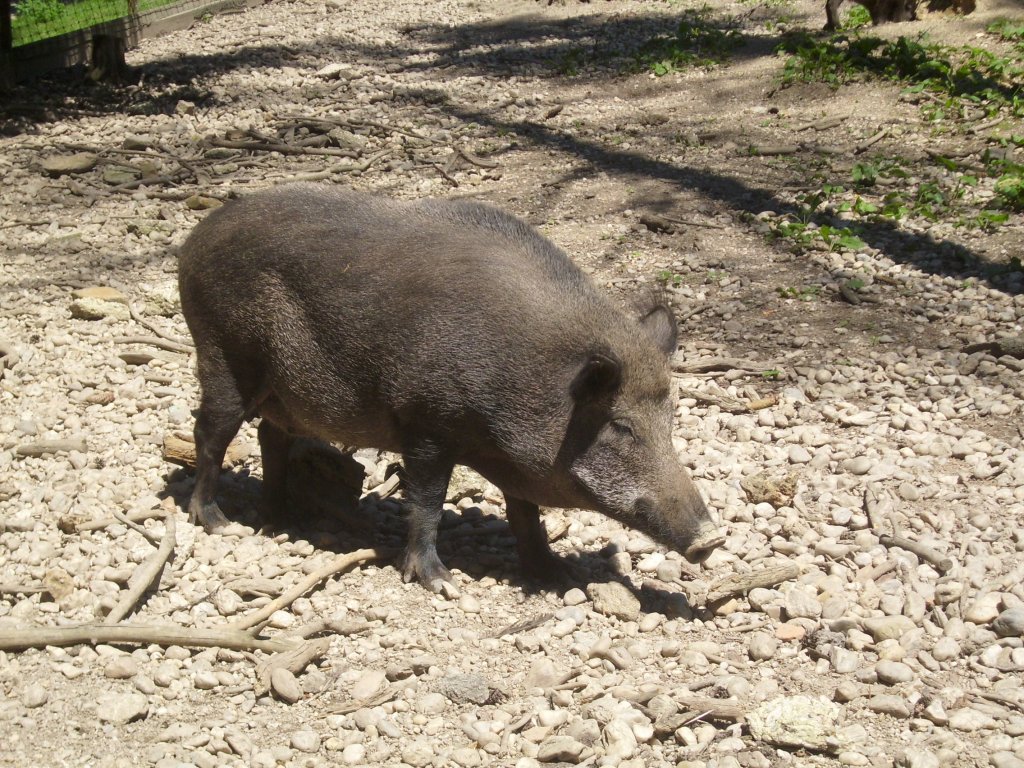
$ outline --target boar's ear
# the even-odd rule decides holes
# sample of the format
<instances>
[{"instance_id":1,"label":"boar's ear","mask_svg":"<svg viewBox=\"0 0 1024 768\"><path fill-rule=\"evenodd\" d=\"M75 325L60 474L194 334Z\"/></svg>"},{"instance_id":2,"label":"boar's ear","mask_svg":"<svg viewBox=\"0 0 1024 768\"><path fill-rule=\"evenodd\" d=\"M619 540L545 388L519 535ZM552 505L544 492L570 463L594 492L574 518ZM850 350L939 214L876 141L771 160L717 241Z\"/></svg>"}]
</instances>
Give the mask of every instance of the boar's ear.
<instances>
[{"instance_id":1,"label":"boar's ear","mask_svg":"<svg viewBox=\"0 0 1024 768\"><path fill-rule=\"evenodd\" d=\"M640 324L660 349L668 356L673 355L677 349L678 333L677 321L673 312L666 304L658 304L647 309L639 318Z\"/></svg>"},{"instance_id":2,"label":"boar's ear","mask_svg":"<svg viewBox=\"0 0 1024 768\"><path fill-rule=\"evenodd\" d=\"M621 381L622 371L622 365L618 358L610 351L592 352L572 382L571 392L575 400L580 401L592 400L612 393L617 390Z\"/></svg>"}]
</instances>

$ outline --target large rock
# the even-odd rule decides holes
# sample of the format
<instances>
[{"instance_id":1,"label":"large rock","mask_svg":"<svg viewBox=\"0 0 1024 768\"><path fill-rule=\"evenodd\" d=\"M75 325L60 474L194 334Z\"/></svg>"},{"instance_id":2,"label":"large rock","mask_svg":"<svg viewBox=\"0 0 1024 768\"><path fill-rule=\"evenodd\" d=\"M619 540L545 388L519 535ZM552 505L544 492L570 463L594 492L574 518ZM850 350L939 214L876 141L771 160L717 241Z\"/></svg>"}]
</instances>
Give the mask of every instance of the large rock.
<instances>
[{"instance_id":1,"label":"large rock","mask_svg":"<svg viewBox=\"0 0 1024 768\"><path fill-rule=\"evenodd\" d=\"M587 588L587 593L593 603L594 610L604 615L618 618L624 621L634 621L639 617L640 609L640 602L630 590L619 582L589 584Z\"/></svg>"},{"instance_id":2,"label":"large rock","mask_svg":"<svg viewBox=\"0 0 1024 768\"><path fill-rule=\"evenodd\" d=\"M786 748L800 748L812 751L833 751L839 746L837 742L837 722L842 710L840 706L822 697L798 696L783 696L764 702L749 713L747 719L751 734L756 740Z\"/></svg>"}]
</instances>

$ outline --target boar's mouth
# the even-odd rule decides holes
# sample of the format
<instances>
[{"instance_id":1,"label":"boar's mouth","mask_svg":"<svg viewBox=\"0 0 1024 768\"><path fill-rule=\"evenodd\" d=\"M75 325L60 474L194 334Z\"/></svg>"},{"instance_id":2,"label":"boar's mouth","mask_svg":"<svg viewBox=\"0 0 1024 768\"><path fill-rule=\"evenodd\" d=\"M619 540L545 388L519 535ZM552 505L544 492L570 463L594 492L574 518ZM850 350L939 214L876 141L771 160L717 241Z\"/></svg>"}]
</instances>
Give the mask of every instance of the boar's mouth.
<instances>
[{"instance_id":1,"label":"boar's mouth","mask_svg":"<svg viewBox=\"0 0 1024 768\"><path fill-rule=\"evenodd\" d=\"M704 521L701 525L695 538L683 553L684 557L692 563L697 564L706 560L711 553L725 542L725 536L711 521Z\"/></svg>"},{"instance_id":2,"label":"boar's mouth","mask_svg":"<svg viewBox=\"0 0 1024 768\"><path fill-rule=\"evenodd\" d=\"M648 498L642 498L635 502L635 515L625 515L612 513L608 515L627 526L645 533L664 545L681 553L691 563L698 564L704 561L711 553L725 542L725 536L722 530L709 519L701 520L694 525L677 525L667 524L655 505Z\"/></svg>"}]
</instances>

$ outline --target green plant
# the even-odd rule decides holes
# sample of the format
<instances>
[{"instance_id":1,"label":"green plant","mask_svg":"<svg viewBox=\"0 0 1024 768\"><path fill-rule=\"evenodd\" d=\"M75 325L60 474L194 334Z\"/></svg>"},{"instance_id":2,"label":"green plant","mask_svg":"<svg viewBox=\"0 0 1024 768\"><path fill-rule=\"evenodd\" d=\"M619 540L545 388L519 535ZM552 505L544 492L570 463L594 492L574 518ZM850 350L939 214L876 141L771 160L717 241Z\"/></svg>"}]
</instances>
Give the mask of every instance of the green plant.
<instances>
[{"instance_id":1,"label":"green plant","mask_svg":"<svg viewBox=\"0 0 1024 768\"><path fill-rule=\"evenodd\" d=\"M994 190L998 200L1003 207L1015 210L1024 210L1024 172L1024 168L1003 174L996 181Z\"/></svg>"},{"instance_id":2,"label":"green plant","mask_svg":"<svg viewBox=\"0 0 1024 768\"><path fill-rule=\"evenodd\" d=\"M716 26L710 21L710 9L706 7L696 10L688 10L684 12L673 34L657 36L643 44L637 52L635 58L637 69L649 71L659 77L691 66L712 67L726 59L741 42L740 34L736 29Z\"/></svg>"},{"instance_id":3,"label":"green plant","mask_svg":"<svg viewBox=\"0 0 1024 768\"><path fill-rule=\"evenodd\" d=\"M821 286L808 285L799 287L791 286L777 288L778 295L783 298L792 298L801 301L812 301L819 297Z\"/></svg>"},{"instance_id":4,"label":"green plant","mask_svg":"<svg viewBox=\"0 0 1024 768\"><path fill-rule=\"evenodd\" d=\"M683 284L685 278L681 275L668 270L661 270L656 273L656 280L663 285L671 287L678 287Z\"/></svg>"},{"instance_id":5,"label":"green plant","mask_svg":"<svg viewBox=\"0 0 1024 768\"><path fill-rule=\"evenodd\" d=\"M968 46L955 47L925 42L923 37L912 39L902 36L892 41L851 33L842 32L827 39L819 40L806 33L793 34L784 40L776 50L790 55L783 68L782 81L784 85L796 82L824 82L834 86L864 77L875 77L909 85L908 91L927 92L944 96L946 100L927 100L930 116L935 119L962 114L964 105L970 104L991 113L1007 110L1018 117L1024 114L1024 46L1018 46L1014 56L999 56L983 48Z\"/></svg>"},{"instance_id":6,"label":"green plant","mask_svg":"<svg viewBox=\"0 0 1024 768\"><path fill-rule=\"evenodd\" d=\"M855 251L861 250L867 247L866 243L848 229L841 227L821 226L818 231L826 246L832 251L841 249Z\"/></svg>"},{"instance_id":7,"label":"green plant","mask_svg":"<svg viewBox=\"0 0 1024 768\"><path fill-rule=\"evenodd\" d=\"M766 380L774 380L778 379L781 375L781 371L777 369L768 369L761 372L761 376Z\"/></svg>"},{"instance_id":8,"label":"green plant","mask_svg":"<svg viewBox=\"0 0 1024 768\"><path fill-rule=\"evenodd\" d=\"M868 26L871 22L871 18L870 13L867 8L861 5L854 5L846 16L842 24L841 28L848 31Z\"/></svg>"},{"instance_id":9,"label":"green plant","mask_svg":"<svg viewBox=\"0 0 1024 768\"><path fill-rule=\"evenodd\" d=\"M865 187L872 186L876 183L878 176L878 167L870 163L857 163L852 170L852 179L855 185Z\"/></svg>"}]
</instances>

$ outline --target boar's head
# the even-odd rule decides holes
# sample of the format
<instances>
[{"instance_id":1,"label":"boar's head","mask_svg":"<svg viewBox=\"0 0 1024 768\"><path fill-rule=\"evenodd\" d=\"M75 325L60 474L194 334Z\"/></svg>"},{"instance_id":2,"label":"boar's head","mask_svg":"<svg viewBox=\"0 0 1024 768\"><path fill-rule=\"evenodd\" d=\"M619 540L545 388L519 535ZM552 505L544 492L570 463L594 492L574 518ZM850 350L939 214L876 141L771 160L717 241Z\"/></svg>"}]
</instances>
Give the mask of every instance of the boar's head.
<instances>
[{"instance_id":1,"label":"boar's head","mask_svg":"<svg viewBox=\"0 0 1024 768\"><path fill-rule=\"evenodd\" d=\"M670 307L655 299L613 342L588 351L572 384L574 410L562 455L567 470L590 507L634 529L640 530L694 562L701 560L724 539L673 446L672 435L675 394L668 362L677 344L677 324Z\"/></svg>"}]
</instances>

